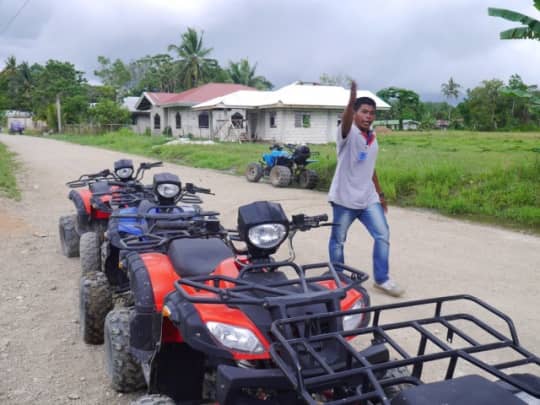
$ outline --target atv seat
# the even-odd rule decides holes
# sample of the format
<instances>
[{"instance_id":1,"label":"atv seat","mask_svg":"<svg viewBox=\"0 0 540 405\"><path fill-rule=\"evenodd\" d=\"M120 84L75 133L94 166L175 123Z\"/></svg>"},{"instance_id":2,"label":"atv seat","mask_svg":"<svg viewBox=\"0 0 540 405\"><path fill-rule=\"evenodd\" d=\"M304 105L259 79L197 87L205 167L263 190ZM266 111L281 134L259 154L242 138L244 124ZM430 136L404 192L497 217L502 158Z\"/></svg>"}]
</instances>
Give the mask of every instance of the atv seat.
<instances>
[{"instance_id":1,"label":"atv seat","mask_svg":"<svg viewBox=\"0 0 540 405\"><path fill-rule=\"evenodd\" d=\"M524 402L502 387L498 384L490 381L478 375L470 375L462 377L416 386L402 391L390 401L392 405L431 405L436 404L459 405L491 405L495 404L516 405L523 405Z\"/></svg>"},{"instance_id":2,"label":"atv seat","mask_svg":"<svg viewBox=\"0 0 540 405\"><path fill-rule=\"evenodd\" d=\"M172 263L177 274L182 277L189 277L207 275L211 273L221 261L234 256L232 251L222 240L215 238L204 239L199 238L197 239L178 239L171 242L168 251L168 255Z\"/></svg>"}]
</instances>

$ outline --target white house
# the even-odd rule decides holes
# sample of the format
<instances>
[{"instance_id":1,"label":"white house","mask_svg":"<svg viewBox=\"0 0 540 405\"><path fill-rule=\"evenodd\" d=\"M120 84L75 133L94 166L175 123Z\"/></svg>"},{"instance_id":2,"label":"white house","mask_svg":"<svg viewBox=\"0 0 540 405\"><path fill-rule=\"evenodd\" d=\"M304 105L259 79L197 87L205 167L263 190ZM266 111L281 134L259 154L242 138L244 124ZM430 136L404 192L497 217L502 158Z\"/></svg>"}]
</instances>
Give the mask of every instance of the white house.
<instances>
[{"instance_id":1,"label":"white house","mask_svg":"<svg viewBox=\"0 0 540 405\"><path fill-rule=\"evenodd\" d=\"M200 137L212 138L212 133L218 130L213 126L217 124L211 119L208 111L200 110L194 111L191 107L202 102L242 90L256 91L257 89L242 85L227 83L210 83L179 93L168 93L144 92L133 107L132 114L134 120L133 125L135 131L141 133L150 127L152 134L162 134L170 128L172 136L184 136L190 134Z\"/></svg>"},{"instance_id":2,"label":"white house","mask_svg":"<svg viewBox=\"0 0 540 405\"><path fill-rule=\"evenodd\" d=\"M350 91L339 86L328 86L311 83L297 82L274 91L239 91L212 99L193 106L194 111L210 111L213 124L209 137L224 140L235 140L235 135L228 122L234 122L237 126L241 126L248 138L252 140L265 140L286 143L325 143L335 141L336 128L340 121L343 110L349 99ZM358 90L357 97L367 96L373 98L378 110L390 109L389 105L372 93L365 90Z\"/></svg>"}]
</instances>

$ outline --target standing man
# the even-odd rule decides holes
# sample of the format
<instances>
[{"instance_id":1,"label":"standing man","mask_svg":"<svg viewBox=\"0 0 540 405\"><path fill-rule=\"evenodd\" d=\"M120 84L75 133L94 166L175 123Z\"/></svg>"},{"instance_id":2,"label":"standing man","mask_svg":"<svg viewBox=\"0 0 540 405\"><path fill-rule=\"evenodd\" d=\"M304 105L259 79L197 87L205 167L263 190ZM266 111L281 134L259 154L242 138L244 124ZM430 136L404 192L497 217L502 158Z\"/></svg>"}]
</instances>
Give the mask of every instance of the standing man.
<instances>
[{"instance_id":1,"label":"standing man","mask_svg":"<svg viewBox=\"0 0 540 405\"><path fill-rule=\"evenodd\" d=\"M344 263L344 245L349 227L355 219L359 220L366 228L374 240L373 257L374 287L390 295L398 297L405 291L389 277L389 229L385 216L387 205L376 175L375 167L378 150L378 145L375 133L370 129L375 117L376 105L373 99L366 97L357 98L357 87L355 81L351 81L350 98L343 114L341 125L338 129L337 140L337 165L330 189L328 198L333 208L333 225L329 245L330 262Z\"/></svg>"}]
</instances>

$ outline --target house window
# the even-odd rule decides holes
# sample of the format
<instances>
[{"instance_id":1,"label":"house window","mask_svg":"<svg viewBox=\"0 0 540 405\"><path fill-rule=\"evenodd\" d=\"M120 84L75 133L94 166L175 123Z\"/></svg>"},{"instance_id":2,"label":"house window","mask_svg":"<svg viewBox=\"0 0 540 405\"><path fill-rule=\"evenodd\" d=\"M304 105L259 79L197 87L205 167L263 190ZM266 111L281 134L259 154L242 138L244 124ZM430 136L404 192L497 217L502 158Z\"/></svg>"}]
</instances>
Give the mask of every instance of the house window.
<instances>
[{"instance_id":1,"label":"house window","mask_svg":"<svg viewBox=\"0 0 540 405\"><path fill-rule=\"evenodd\" d=\"M232 126L235 128L243 128L243 122L244 120L242 114L241 114L237 112L232 115L231 120Z\"/></svg>"},{"instance_id":2,"label":"house window","mask_svg":"<svg viewBox=\"0 0 540 405\"><path fill-rule=\"evenodd\" d=\"M270 112L269 122L270 126L270 128L276 128L276 112Z\"/></svg>"},{"instance_id":3,"label":"house window","mask_svg":"<svg viewBox=\"0 0 540 405\"><path fill-rule=\"evenodd\" d=\"M160 129L161 125L160 121L161 121L160 115L159 114L155 114L154 119L154 129Z\"/></svg>"},{"instance_id":4,"label":"house window","mask_svg":"<svg viewBox=\"0 0 540 405\"><path fill-rule=\"evenodd\" d=\"M175 118L176 128L179 129L181 128L181 116L179 112L177 112L175 116Z\"/></svg>"},{"instance_id":5,"label":"house window","mask_svg":"<svg viewBox=\"0 0 540 405\"><path fill-rule=\"evenodd\" d=\"M295 127L298 128L310 128L311 124L310 122L311 120L310 114L305 112L295 112Z\"/></svg>"},{"instance_id":6,"label":"house window","mask_svg":"<svg viewBox=\"0 0 540 405\"><path fill-rule=\"evenodd\" d=\"M337 126L339 126L341 124L342 120L342 114L340 113L338 114L337 115Z\"/></svg>"},{"instance_id":7,"label":"house window","mask_svg":"<svg viewBox=\"0 0 540 405\"><path fill-rule=\"evenodd\" d=\"M209 116L208 112L203 112L199 114L198 118L199 124L199 128L209 128Z\"/></svg>"}]
</instances>

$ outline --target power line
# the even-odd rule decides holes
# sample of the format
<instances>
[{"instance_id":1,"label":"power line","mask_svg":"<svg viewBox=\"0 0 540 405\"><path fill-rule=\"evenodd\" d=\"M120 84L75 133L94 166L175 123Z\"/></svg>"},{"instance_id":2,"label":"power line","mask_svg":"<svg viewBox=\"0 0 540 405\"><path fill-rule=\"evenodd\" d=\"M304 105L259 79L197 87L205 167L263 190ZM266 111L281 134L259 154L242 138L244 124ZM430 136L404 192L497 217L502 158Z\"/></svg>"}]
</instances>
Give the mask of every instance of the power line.
<instances>
[{"instance_id":1,"label":"power line","mask_svg":"<svg viewBox=\"0 0 540 405\"><path fill-rule=\"evenodd\" d=\"M12 24L29 2L31 0L25 0L21 7L18 10L14 15L8 22L5 26L0 32L0 35L7 31L11 24Z\"/></svg>"}]
</instances>

